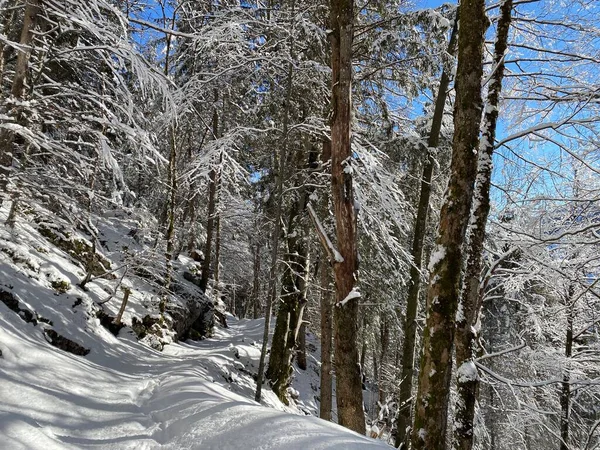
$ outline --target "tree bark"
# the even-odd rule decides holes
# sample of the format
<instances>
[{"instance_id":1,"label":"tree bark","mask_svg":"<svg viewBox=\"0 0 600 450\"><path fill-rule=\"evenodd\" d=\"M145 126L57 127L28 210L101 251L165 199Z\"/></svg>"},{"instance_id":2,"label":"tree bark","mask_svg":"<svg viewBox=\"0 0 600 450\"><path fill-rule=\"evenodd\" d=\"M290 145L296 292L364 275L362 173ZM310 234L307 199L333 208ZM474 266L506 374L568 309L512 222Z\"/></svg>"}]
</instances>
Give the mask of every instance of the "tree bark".
<instances>
[{"instance_id":1,"label":"tree bark","mask_svg":"<svg viewBox=\"0 0 600 450\"><path fill-rule=\"evenodd\" d=\"M9 0L5 5L5 15L3 19L2 29L3 35L10 39L13 32L13 27L15 20L15 14L16 10L14 7L17 0ZM7 53L6 45L4 42L0 42L0 80L4 79L3 78L6 61Z\"/></svg>"},{"instance_id":2,"label":"tree bark","mask_svg":"<svg viewBox=\"0 0 600 450\"><path fill-rule=\"evenodd\" d=\"M297 355L297 362L298 368L302 370L307 370L306 338L306 322L302 319L299 329L297 341L297 347L296 351Z\"/></svg>"},{"instance_id":3,"label":"tree bark","mask_svg":"<svg viewBox=\"0 0 600 450\"><path fill-rule=\"evenodd\" d=\"M402 443L407 448L410 435L410 429L412 409L412 395L413 385L415 348L417 327L416 321L418 308L421 279L422 259L424 240L427 228L427 221L431 192L431 185L435 162L432 150L438 147L441 127L442 126L450 79L449 70L443 69L437 95L430 133L428 139L428 156L422 173L419 201L415 223L411 254L413 261L410 271L410 277L405 319L403 324L404 338L402 349L402 370L398 403L399 407L395 445L399 447ZM448 47L448 54L454 55L456 46L457 26L457 19L454 24Z\"/></svg>"},{"instance_id":4,"label":"tree bark","mask_svg":"<svg viewBox=\"0 0 600 450\"><path fill-rule=\"evenodd\" d=\"M18 99L23 99L30 59L32 53L34 34L34 30L37 25L39 15L41 11L41 0L26 0L25 5L24 19L20 39L21 48L18 52L11 92L12 96Z\"/></svg>"},{"instance_id":5,"label":"tree bark","mask_svg":"<svg viewBox=\"0 0 600 450\"><path fill-rule=\"evenodd\" d=\"M453 434L453 450L471 450L473 446L475 405L477 396L479 380L474 360L474 346L478 337L478 325L483 296L481 285L482 258L486 224L490 208L490 193L493 155L500 97L504 72L504 57L507 47L513 0L502 0L494 53L494 65L488 93L486 110L484 115L482 139L479 151L478 172L474 195L475 203L470 221L466 268L462 289L459 312L457 319L455 340L457 375L457 396Z\"/></svg>"},{"instance_id":6,"label":"tree bark","mask_svg":"<svg viewBox=\"0 0 600 450\"><path fill-rule=\"evenodd\" d=\"M29 0L25 2L25 8L22 28L19 42L20 46L17 52L17 57L11 90L12 97L17 100L22 100L25 96L25 87L27 83L27 76L29 68L29 62L33 51L34 31L37 25L42 6L41 0ZM0 191L2 195L0 198L0 206L6 196L13 158L14 134L4 129L0 134ZM17 110L17 121L22 122L25 120Z\"/></svg>"},{"instance_id":7,"label":"tree bark","mask_svg":"<svg viewBox=\"0 0 600 450\"><path fill-rule=\"evenodd\" d=\"M321 290L320 304L321 312L321 359L320 382L320 409L319 418L330 421L332 417L332 383L333 379L332 374L332 326L333 316L330 285L330 265L324 262L327 260L324 258L320 266Z\"/></svg>"},{"instance_id":8,"label":"tree bark","mask_svg":"<svg viewBox=\"0 0 600 450\"><path fill-rule=\"evenodd\" d=\"M166 263L165 288L167 291L170 287L172 273L172 263L174 247L175 212L175 208L177 188L177 160L176 137L176 125L173 123L170 130L170 151L168 173L168 181L169 189L167 203L167 230L166 235L167 247L165 257ZM164 313L166 305L166 297L162 298L160 306L161 314Z\"/></svg>"},{"instance_id":9,"label":"tree bark","mask_svg":"<svg viewBox=\"0 0 600 450\"><path fill-rule=\"evenodd\" d=\"M351 149L352 91L352 49L354 21L354 0L330 0L330 15L332 56L331 60L332 74L332 107L333 117L331 131L332 169L332 193L338 250L341 256L334 264L334 271L336 291L336 303L334 315L335 363L336 371L336 395L339 424L361 434L365 434L365 422L363 406L361 375L357 349L358 313L358 298L343 302L355 288L358 280L357 239L356 217L351 167L352 154Z\"/></svg>"},{"instance_id":10,"label":"tree bark","mask_svg":"<svg viewBox=\"0 0 600 450\"><path fill-rule=\"evenodd\" d=\"M255 401L260 402L261 398L266 356L268 344L272 311L272 307L277 298L277 281L279 242L281 231L281 222L283 195L283 161L285 161L287 153L287 144L288 138L287 121L284 120L284 139L281 148L276 169L277 173L276 186L276 197L275 214L273 218L273 230L271 256L270 278L269 283L269 294L267 298L265 312L265 321L263 335L263 340L257 377L257 389L255 395Z\"/></svg>"},{"instance_id":11,"label":"tree bark","mask_svg":"<svg viewBox=\"0 0 600 450\"><path fill-rule=\"evenodd\" d=\"M209 199L207 215L207 223L206 240L204 248L204 259L202 265L201 278L199 287L205 292L208 286L210 271L212 244L215 222L216 202L217 180L217 168L213 167L209 174ZM218 138L219 119L218 112L216 108L217 95L215 92L215 108L213 112L212 126L214 139Z\"/></svg>"},{"instance_id":12,"label":"tree bark","mask_svg":"<svg viewBox=\"0 0 600 450\"><path fill-rule=\"evenodd\" d=\"M273 305L277 299L277 289L278 255L280 235L282 231L283 185L283 181L287 172L286 162L288 161L289 137L290 103L291 95L293 84L293 71L294 67L292 63L288 64L287 82L284 109L282 128L282 141L279 154L277 158L275 170L276 174L276 201L274 221L274 234L272 242L269 295L267 300L264 333L257 382L257 389L255 397L255 401L260 401L265 365L265 360L268 342L268 338L270 327L270 322ZM294 3L292 3L292 13L294 10ZM293 55L293 40L291 52Z\"/></svg>"},{"instance_id":13,"label":"tree bark","mask_svg":"<svg viewBox=\"0 0 600 450\"><path fill-rule=\"evenodd\" d=\"M260 245L257 241L254 245L253 279L252 299L253 307L253 319L258 319L260 311L260 249Z\"/></svg>"},{"instance_id":14,"label":"tree bark","mask_svg":"<svg viewBox=\"0 0 600 450\"><path fill-rule=\"evenodd\" d=\"M271 380L273 390L284 404L289 404L286 394L292 372L292 358L302 320L303 312L306 302L306 283L308 275L308 247L305 242L306 236L306 230L299 230L301 214L305 211L308 198L305 189L291 208L286 234L287 250L285 254L284 270L282 276L281 297L279 302L276 321L267 373L267 377Z\"/></svg>"},{"instance_id":15,"label":"tree bark","mask_svg":"<svg viewBox=\"0 0 600 450\"><path fill-rule=\"evenodd\" d=\"M563 381L561 386L560 403L561 407L560 426L560 450L569 450L569 430L570 414L571 400L570 377L568 363L572 357L573 337L574 306L573 301L574 289L573 284L569 285L566 306L568 308L567 325L565 345L565 356L567 363L563 375Z\"/></svg>"},{"instance_id":16,"label":"tree bark","mask_svg":"<svg viewBox=\"0 0 600 450\"><path fill-rule=\"evenodd\" d=\"M379 391L379 401L382 405L385 403L386 395L386 391L384 387L385 366L386 362L389 345L389 341L390 333L389 324L387 318L383 317L382 320L380 335L381 350L379 360L379 375L377 379Z\"/></svg>"},{"instance_id":17,"label":"tree bark","mask_svg":"<svg viewBox=\"0 0 600 450\"><path fill-rule=\"evenodd\" d=\"M473 187L477 171L477 154L482 107L481 85L483 70L483 49L488 20L484 11L485 0L469 0L461 4L459 10L458 65L456 79L456 98L454 114L454 129L452 159L449 182L441 212L436 247L430 262L430 277L427 296L427 315L423 343L423 356L420 367L414 425L411 438L413 450L445 447L450 386L454 330L459 291L459 283L462 264L462 248L472 202Z\"/></svg>"}]
</instances>

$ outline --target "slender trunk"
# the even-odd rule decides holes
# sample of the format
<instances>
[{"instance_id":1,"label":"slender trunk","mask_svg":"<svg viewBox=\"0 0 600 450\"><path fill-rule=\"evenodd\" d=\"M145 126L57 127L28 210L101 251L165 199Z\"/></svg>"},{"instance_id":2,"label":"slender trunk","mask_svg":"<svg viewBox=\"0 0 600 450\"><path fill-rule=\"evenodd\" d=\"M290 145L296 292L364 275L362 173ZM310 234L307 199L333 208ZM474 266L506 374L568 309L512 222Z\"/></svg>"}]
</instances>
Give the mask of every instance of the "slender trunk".
<instances>
[{"instance_id":1,"label":"slender trunk","mask_svg":"<svg viewBox=\"0 0 600 450\"><path fill-rule=\"evenodd\" d=\"M17 0L9 0L5 6L6 15L4 17L2 28L3 35L10 39L10 37L13 33L12 25L14 26L16 9L14 7ZM5 64L6 64L6 45L4 42L0 42L0 80L3 80Z\"/></svg>"},{"instance_id":2,"label":"slender trunk","mask_svg":"<svg viewBox=\"0 0 600 450\"><path fill-rule=\"evenodd\" d=\"M257 377L257 389L255 395L255 401L260 402L261 398L263 378L265 367L265 361L268 344L272 311L272 307L277 299L277 271L279 239L281 232L281 218L283 191L283 177L281 172L282 166L277 169L276 193L277 197L275 211L272 242L270 275L269 286L269 294L267 298L265 312L265 321L263 335L263 340ZM281 148L279 158L280 165L285 159L285 155L287 152L287 133Z\"/></svg>"},{"instance_id":3,"label":"slender trunk","mask_svg":"<svg viewBox=\"0 0 600 450\"><path fill-rule=\"evenodd\" d=\"M41 0L27 0L25 8L23 25L20 40L20 49L18 52L11 92L12 96L18 99L23 99L29 65L29 60L31 56L33 47L34 30L37 25L38 18L41 11Z\"/></svg>"},{"instance_id":4,"label":"slender trunk","mask_svg":"<svg viewBox=\"0 0 600 450\"><path fill-rule=\"evenodd\" d=\"M569 427L570 415L571 397L570 382L569 363L572 356L573 336L574 306L572 301L574 290L572 285L570 285L568 294L567 305L568 310L565 349L566 366L564 369L560 398L561 411L560 422L560 450L569 450Z\"/></svg>"},{"instance_id":5,"label":"slender trunk","mask_svg":"<svg viewBox=\"0 0 600 450\"><path fill-rule=\"evenodd\" d=\"M472 0L461 4L459 10L458 65L455 85L456 89L452 159L449 182L441 212L435 252L431 255L430 268L430 277L427 296L427 315L423 341L423 355L420 367L417 396L415 404L415 418L411 439L413 450L445 448L450 388L453 340L459 293L459 283L463 259L462 248L472 202L473 188L477 172L477 154L482 108L481 86L483 71L483 48L485 40L485 31L489 23L484 10L485 0Z\"/></svg>"},{"instance_id":6,"label":"slender trunk","mask_svg":"<svg viewBox=\"0 0 600 450\"><path fill-rule=\"evenodd\" d=\"M282 283L281 298L277 315L277 319L267 374L273 385L273 390L283 402L287 404L286 391L289 384L292 371L291 363L303 319L303 313L306 302L306 292L309 263L309 257L305 240L305 233L302 233L300 238L288 238L288 249Z\"/></svg>"},{"instance_id":7,"label":"slender trunk","mask_svg":"<svg viewBox=\"0 0 600 450\"><path fill-rule=\"evenodd\" d=\"M258 242L257 242L254 247L253 279L252 299L253 309L253 319L258 319L260 311L260 246Z\"/></svg>"},{"instance_id":8,"label":"slender trunk","mask_svg":"<svg viewBox=\"0 0 600 450\"><path fill-rule=\"evenodd\" d=\"M372 350L373 370L373 381L378 381L379 379L379 368L377 358L377 349L375 345Z\"/></svg>"},{"instance_id":9,"label":"slender trunk","mask_svg":"<svg viewBox=\"0 0 600 450\"><path fill-rule=\"evenodd\" d=\"M213 167L210 171L209 176L209 199L207 215L206 241L204 248L204 259L202 265L201 277L199 286L205 293L207 288L210 272L212 244L215 221L217 181L217 168ZM213 135L216 140L218 137L219 119L218 112L215 105L212 123Z\"/></svg>"},{"instance_id":10,"label":"slender trunk","mask_svg":"<svg viewBox=\"0 0 600 450\"><path fill-rule=\"evenodd\" d=\"M382 405L385 403L386 393L384 387L385 363L389 346L389 325L387 320L384 316L383 321L381 328L380 338L381 344L381 351L379 361L379 377L377 378L379 391L379 400Z\"/></svg>"},{"instance_id":11,"label":"slender trunk","mask_svg":"<svg viewBox=\"0 0 600 450\"><path fill-rule=\"evenodd\" d=\"M449 71L445 69L442 74L438 90L431 128L428 140L428 156L423 169L417 213L415 223L411 254L413 261L410 271L410 278L405 320L403 324L404 338L402 349L402 370L399 397L398 401L400 406L397 419L397 431L395 444L398 448L403 442L407 449L410 435L414 366L417 325L416 321L418 308L421 279L422 259L424 240L427 228L427 218L429 207L434 166L435 162L431 149L437 148L442 124L450 79ZM457 20L455 20L447 52L452 55L456 52Z\"/></svg>"},{"instance_id":12,"label":"slender trunk","mask_svg":"<svg viewBox=\"0 0 600 450\"><path fill-rule=\"evenodd\" d=\"M220 277L221 233L221 216L217 205L215 213L216 214L215 223L215 251L214 274L215 298L219 298L220 293L219 288ZM218 173L217 178L217 186L216 203L218 204L219 193L220 183L220 177ZM235 316L235 310L233 307L232 312ZM235 284L234 286L234 294L235 292Z\"/></svg>"},{"instance_id":13,"label":"slender trunk","mask_svg":"<svg viewBox=\"0 0 600 450\"><path fill-rule=\"evenodd\" d=\"M177 169L176 164L177 154L175 138L176 132L175 124L172 124L170 132L170 138L169 177L169 192L167 214L167 231L166 235L167 247L165 256L166 258L166 273L164 286L168 290L170 287L172 272L172 263L174 246L175 214L175 209L177 186ZM161 302L161 313L164 313L164 298Z\"/></svg>"},{"instance_id":14,"label":"slender trunk","mask_svg":"<svg viewBox=\"0 0 600 450\"><path fill-rule=\"evenodd\" d=\"M306 208L308 197L307 189L301 189L300 197L292 206L288 223L286 236L287 250L285 254L284 270L282 275L281 298L279 302L267 376L271 381L273 390L283 403L288 403L286 394L292 372L292 358L302 320L303 312L306 302L306 289L309 266L308 246L306 244L306 236L308 231L304 225L300 231L301 224L299 223Z\"/></svg>"},{"instance_id":15,"label":"slender trunk","mask_svg":"<svg viewBox=\"0 0 600 450\"><path fill-rule=\"evenodd\" d=\"M270 329L270 322L273 305L277 299L277 284L279 240L282 229L281 223L282 219L283 195L283 183L286 171L286 161L288 160L289 136L290 103L293 84L293 65L291 62L288 67L286 93L282 127L282 141L279 154L276 160L275 170L276 176L276 201L274 221L274 234L272 242L269 295L267 298L265 321L262 346L257 379L257 390L255 396L255 401L260 401L265 365L265 361L268 343L268 337ZM293 40L290 52L293 54ZM294 10L294 2L292 2L292 13Z\"/></svg>"},{"instance_id":16,"label":"slender trunk","mask_svg":"<svg viewBox=\"0 0 600 450\"><path fill-rule=\"evenodd\" d=\"M332 417L332 326L333 317L330 284L330 265L325 263L326 259L324 258L320 266L321 290L320 304L321 312L321 360L320 383L320 409L319 418L330 421Z\"/></svg>"},{"instance_id":17,"label":"slender trunk","mask_svg":"<svg viewBox=\"0 0 600 450\"><path fill-rule=\"evenodd\" d=\"M360 363L361 371L364 378L366 360L366 356L368 347L367 343L366 328L367 324L366 320L366 316L364 316L361 329L361 339L362 345L361 343L360 358Z\"/></svg>"},{"instance_id":18,"label":"slender trunk","mask_svg":"<svg viewBox=\"0 0 600 450\"><path fill-rule=\"evenodd\" d=\"M34 31L37 25L42 5L41 0L28 0L25 4L24 18L19 42L20 46L17 52L17 58L11 90L12 97L17 100L22 100L25 95L25 87L27 84L27 76L29 69L29 61L33 52L34 42ZM10 131L4 129L0 134L0 195L0 206L7 193L8 183L13 162L13 148L15 137ZM16 110L16 118L17 122L24 122L24 117ZM16 205L14 205L14 210L16 213Z\"/></svg>"},{"instance_id":19,"label":"slender trunk","mask_svg":"<svg viewBox=\"0 0 600 450\"><path fill-rule=\"evenodd\" d=\"M486 224L490 208L490 192L492 169L492 159L494 148L498 110L504 72L504 57L507 47L512 9L512 0L504 0L501 4L496 43L494 53L494 70L489 87L486 110L484 114L482 140L479 150L478 173L474 194L475 206L470 220L466 267L461 295L459 312L456 323L456 334L454 340L456 351L457 381L457 395L453 435L453 450L471 450L473 446L475 405L478 391L479 380L474 360L474 347L478 337L478 325L483 296L481 285L482 258Z\"/></svg>"},{"instance_id":20,"label":"slender trunk","mask_svg":"<svg viewBox=\"0 0 600 450\"><path fill-rule=\"evenodd\" d=\"M302 320L300 325L297 342L297 362L298 368L302 370L306 370L307 368L306 339L306 322Z\"/></svg>"},{"instance_id":21,"label":"slender trunk","mask_svg":"<svg viewBox=\"0 0 600 450\"><path fill-rule=\"evenodd\" d=\"M123 290L122 288L124 294L120 309L114 322L117 324L120 324L122 320L122 317L126 308L131 291L132 290L127 287L123 287Z\"/></svg>"}]
</instances>

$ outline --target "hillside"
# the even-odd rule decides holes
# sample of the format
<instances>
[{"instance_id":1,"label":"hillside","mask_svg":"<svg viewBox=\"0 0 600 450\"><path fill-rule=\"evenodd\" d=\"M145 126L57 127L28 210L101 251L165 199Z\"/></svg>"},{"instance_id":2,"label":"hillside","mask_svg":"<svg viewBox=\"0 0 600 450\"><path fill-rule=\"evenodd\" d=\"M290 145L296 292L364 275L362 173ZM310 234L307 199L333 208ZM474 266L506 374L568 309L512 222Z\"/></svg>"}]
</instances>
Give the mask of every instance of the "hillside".
<instances>
[{"instance_id":1,"label":"hillside","mask_svg":"<svg viewBox=\"0 0 600 450\"><path fill-rule=\"evenodd\" d=\"M90 238L83 233L58 222L48 211L31 209L12 231L2 226L0 237L0 270L2 277L0 317L0 441L4 449L73 449L86 448L121 449L186 448L209 449L310 449L329 448L347 449L386 448L383 444L314 417L302 415L315 410L315 403L286 408L267 387L263 394L263 406L253 402L263 320L239 320L227 314L228 328L216 324L211 337L197 341L175 342L168 313L161 332L149 331L142 336L131 327L134 323L156 315L156 286L144 277L123 275L124 269L116 270L117 276L92 280L83 289L77 285L85 276L85 265L39 232L54 223L53 230L73 242ZM151 252L142 238L135 242L126 229L133 227L135 220L113 217L95 220L102 246L97 257L115 270L124 262L115 259L110 250L128 245L130 255ZM123 318L123 327L115 335L100 323L117 314L123 292L99 306L119 283L130 286L131 293ZM177 283L184 285L182 277L185 258L175 269ZM311 386L309 375L298 377L298 388ZM314 392L299 392L301 399L314 399ZM7 211L2 209L0 220L4 222ZM186 292L194 292L193 284L189 283ZM152 266L147 258L144 266ZM183 304L190 300L178 299Z\"/></svg>"}]
</instances>

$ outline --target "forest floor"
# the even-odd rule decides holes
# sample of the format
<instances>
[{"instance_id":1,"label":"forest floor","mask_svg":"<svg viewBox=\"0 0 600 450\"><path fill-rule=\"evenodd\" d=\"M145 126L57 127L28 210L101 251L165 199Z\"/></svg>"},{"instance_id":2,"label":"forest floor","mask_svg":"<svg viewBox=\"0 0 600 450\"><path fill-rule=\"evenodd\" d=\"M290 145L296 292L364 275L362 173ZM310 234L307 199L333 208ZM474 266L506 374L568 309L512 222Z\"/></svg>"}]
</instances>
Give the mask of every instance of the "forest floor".
<instances>
[{"instance_id":1,"label":"forest floor","mask_svg":"<svg viewBox=\"0 0 600 450\"><path fill-rule=\"evenodd\" d=\"M115 337L90 312L90 302L102 293L92 286L84 291L75 286L82 269L66 254L39 235L31 221L25 221L11 231L0 226L0 281L4 298L11 296L18 300L19 314L0 301L0 441L2 449L72 449L91 448L114 449L199 449L206 450L249 449L351 449L390 448L383 443L351 432L337 425L317 419L318 361L315 356L319 346L314 336L309 336L309 367L305 373L296 372L294 384L295 405L285 407L267 386L263 391L262 406L253 401L256 386L253 376L257 371L264 320L239 320L228 314L228 329L216 324L214 336L200 341L171 343L159 351L138 340L130 327L123 327ZM49 328L90 350L85 356L68 353L49 344ZM70 281L66 293L57 280ZM131 309L142 308L134 297Z\"/></svg>"}]
</instances>

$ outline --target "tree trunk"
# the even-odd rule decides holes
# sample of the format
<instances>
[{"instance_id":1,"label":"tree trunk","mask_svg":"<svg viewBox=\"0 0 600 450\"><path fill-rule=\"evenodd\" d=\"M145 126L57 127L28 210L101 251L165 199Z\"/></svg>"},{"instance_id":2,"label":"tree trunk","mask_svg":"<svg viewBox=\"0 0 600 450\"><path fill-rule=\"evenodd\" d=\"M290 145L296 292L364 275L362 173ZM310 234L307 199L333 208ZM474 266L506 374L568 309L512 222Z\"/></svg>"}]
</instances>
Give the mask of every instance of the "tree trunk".
<instances>
[{"instance_id":1,"label":"tree trunk","mask_svg":"<svg viewBox=\"0 0 600 450\"><path fill-rule=\"evenodd\" d=\"M423 246L427 227L427 220L431 191L431 185L435 163L434 156L431 150L438 147L441 127L442 126L450 78L449 71L445 69L442 74L438 90L431 128L428 140L428 157L424 167L421 181L420 194L414 230L411 255L414 260L410 270L410 277L405 319L403 324L404 338L402 349L402 370L399 397L399 409L397 421L396 448L403 443L407 449L411 422L413 379L415 363L414 359L417 327L416 321L418 308L421 278ZM457 26L456 18L448 47L448 54L454 55L456 46Z\"/></svg>"},{"instance_id":2,"label":"tree trunk","mask_svg":"<svg viewBox=\"0 0 600 450\"><path fill-rule=\"evenodd\" d=\"M321 359L320 382L320 410L319 417L325 420L330 421L332 417L332 366L331 362L332 358L332 322L333 320L330 284L330 267L324 257L320 266L321 290L320 304L321 314Z\"/></svg>"},{"instance_id":3,"label":"tree trunk","mask_svg":"<svg viewBox=\"0 0 600 450\"><path fill-rule=\"evenodd\" d=\"M204 248L204 258L202 266L200 285L199 285L203 292L206 292L210 271L212 243L215 223L216 202L217 180L217 168L213 167L210 172L209 177L209 199L207 215L207 223L206 240ZM214 140L218 138L219 119L218 112L216 106L214 107L212 124ZM217 98L215 93L215 105Z\"/></svg>"},{"instance_id":4,"label":"tree trunk","mask_svg":"<svg viewBox=\"0 0 600 450\"><path fill-rule=\"evenodd\" d=\"M10 39L10 37L13 33L13 27L15 23L15 15L16 11L15 6L16 0L9 0L4 6L5 14L2 26L2 31L3 35ZM6 62L7 53L6 48L5 42L0 42L0 80L3 80L4 70Z\"/></svg>"},{"instance_id":5,"label":"tree trunk","mask_svg":"<svg viewBox=\"0 0 600 450\"><path fill-rule=\"evenodd\" d=\"M296 351L297 355L297 362L298 368L302 370L307 370L306 340L306 323L303 319L300 324L299 331L297 341L297 347Z\"/></svg>"},{"instance_id":6,"label":"tree trunk","mask_svg":"<svg viewBox=\"0 0 600 450\"><path fill-rule=\"evenodd\" d=\"M560 450L569 450L569 428L570 414L571 398L569 364L570 358L572 357L573 335L574 308L573 299L574 289L572 283L569 288L566 306L568 308L567 325L565 345L565 355L567 363L564 369L560 398L561 411L560 422Z\"/></svg>"},{"instance_id":7,"label":"tree trunk","mask_svg":"<svg viewBox=\"0 0 600 450\"><path fill-rule=\"evenodd\" d=\"M286 394L292 372L292 358L302 320L303 312L306 302L306 289L309 266L308 247L306 243L307 227L300 228L300 221L305 210L308 200L306 189L301 189L300 197L292 206L288 223L286 236L287 248L285 255L284 271L282 276L281 297L278 309L269 362L267 376L271 381L273 390L283 403L288 404L288 400Z\"/></svg>"},{"instance_id":8,"label":"tree trunk","mask_svg":"<svg viewBox=\"0 0 600 450\"><path fill-rule=\"evenodd\" d=\"M485 0L471 0L461 3L459 10L458 64L456 80L456 94L452 159L449 182L441 212L435 252L431 255L430 268L430 277L427 296L427 316L423 342L423 356L420 367L414 424L411 439L414 450L445 447L450 389L453 341L462 261L462 247L472 202L473 187L477 172L477 154L482 108L481 86L483 70L483 49L488 21L484 10Z\"/></svg>"},{"instance_id":9,"label":"tree trunk","mask_svg":"<svg viewBox=\"0 0 600 450\"><path fill-rule=\"evenodd\" d=\"M215 250L214 273L214 281L215 297L216 299L220 298L219 284L221 276L220 277L221 233L221 216L218 210L219 193L220 183L220 176L219 172L217 175L216 200L217 205L215 207L216 211L215 212L216 215L215 220ZM232 312L235 316L235 308L233 308ZM233 288L235 294L235 284ZM235 302L235 296L234 298L234 304ZM220 160L221 165L222 160Z\"/></svg>"},{"instance_id":10,"label":"tree trunk","mask_svg":"<svg viewBox=\"0 0 600 450\"><path fill-rule=\"evenodd\" d=\"M333 117L331 129L332 167L332 193L338 250L341 256L334 264L334 271L336 291L336 305L334 309L334 327L336 382L336 395L339 424L361 434L365 434L365 424L360 367L357 346L358 318L358 301L356 297L345 301L350 293L354 291L358 281L357 236L356 216L351 168L352 159L351 142L352 98L352 51L354 12L354 0L330 0L330 16L332 56L331 62L332 72L332 109Z\"/></svg>"},{"instance_id":11,"label":"tree trunk","mask_svg":"<svg viewBox=\"0 0 600 450\"><path fill-rule=\"evenodd\" d=\"M22 100L25 95L25 87L27 83L27 76L29 68L29 61L33 51L34 31L37 25L42 5L41 0L28 0L25 4L25 8L22 28L19 42L20 46L17 52L17 57L11 91L12 96L17 100ZM0 206L7 193L8 183L13 162L13 156L14 134L5 129L0 134L0 193L3 195L0 198ZM17 110L17 122L23 122L23 118Z\"/></svg>"},{"instance_id":12,"label":"tree trunk","mask_svg":"<svg viewBox=\"0 0 600 450\"><path fill-rule=\"evenodd\" d=\"M170 132L170 150L168 174L169 190L167 204L167 231L166 235L167 247L165 256L166 262L165 288L167 291L170 287L172 273L172 264L174 245L175 209L177 186L177 165L176 132L175 123L173 123ZM161 314L164 313L166 299L162 298L160 306Z\"/></svg>"},{"instance_id":13,"label":"tree trunk","mask_svg":"<svg viewBox=\"0 0 600 450\"><path fill-rule=\"evenodd\" d=\"M474 359L474 348L478 335L477 323L480 315L483 296L480 286L485 229L490 208L490 192L492 169L492 159L494 148L498 110L504 72L504 57L507 47L512 9L512 0L504 0L501 4L496 43L494 53L494 70L489 87L486 110L483 122L483 136L479 151L478 172L474 195L475 206L470 220L466 267L461 295L459 313L457 318L455 339L457 375L457 395L453 435L453 449L458 450L471 450L473 446L475 406L479 381Z\"/></svg>"},{"instance_id":14,"label":"tree trunk","mask_svg":"<svg viewBox=\"0 0 600 450\"><path fill-rule=\"evenodd\" d=\"M379 361L379 375L377 379L378 383L379 393L379 402L383 405L385 402L386 395L386 391L384 388L384 383L385 367L389 345L389 339L390 333L389 326L387 318L383 317L382 321L380 337L381 345L381 351Z\"/></svg>"},{"instance_id":15,"label":"tree trunk","mask_svg":"<svg viewBox=\"0 0 600 450\"><path fill-rule=\"evenodd\" d=\"M269 294L267 298L265 312L265 321L263 335L263 340L257 377L257 389L255 395L255 401L260 402L261 398L266 356L268 344L272 311L272 307L277 298L277 279L279 240L281 232L281 222L283 195L283 169L282 165L286 158L287 150L287 122L284 120L284 139L281 147L276 170L277 175L276 186L276 199L275 214L273 218L273 230L271 256L270 278L269 283Z\"/></svg>"},{"instance_id":16,"label":"tree trunk","mask_svg":"<svg viewBox=\"0 0 600 450\"><path fill-rule=\"evenodd\" d=\"M27 0L25 8L23 25L20 40L21 50L18 50L18 53L13 81L11 91L12 96L18 99L23 99L29 65L29 60L32 53L34 34L34 30L37 25L38 18L41 11L41 0Z\"/></svg>"},{"instance_id":17,"label":"tree trunk","mask_svg":"<svg viewBox=\"0 0 600 450\"><path fill-rule=\"evenodd\" d=\"M289 136L290 102L293 83L293 70L294 66L291 62L288 67L286 92L283 117L282 130L282 141L279 154L276 163L275 171L276 175L276 201L274 221L274 234L272 242L269 295L267 300L264 333L257 382L257 389L255 397L255 401L260 401L265 364L265 360L268 342L268 338L272 308L277 299L278 249L280 236L282 229L283 181L287 172L286 163L288 159L289 150ZM292 2L292 13L294 10L294 5ZM293 40L291 51L293 55Z\"/></svg>"},{"instance_id":18,"label":"tree trunk","mask_svg":"<svg viewBox=\"0 0 600 450\"><path fill-rule=\"evenodd\" d=\"M253 306L253 319L258 319L260 311L260 245L257 241L254 246L253 278L252 300Z\"/></svg>"}]
</instances>

